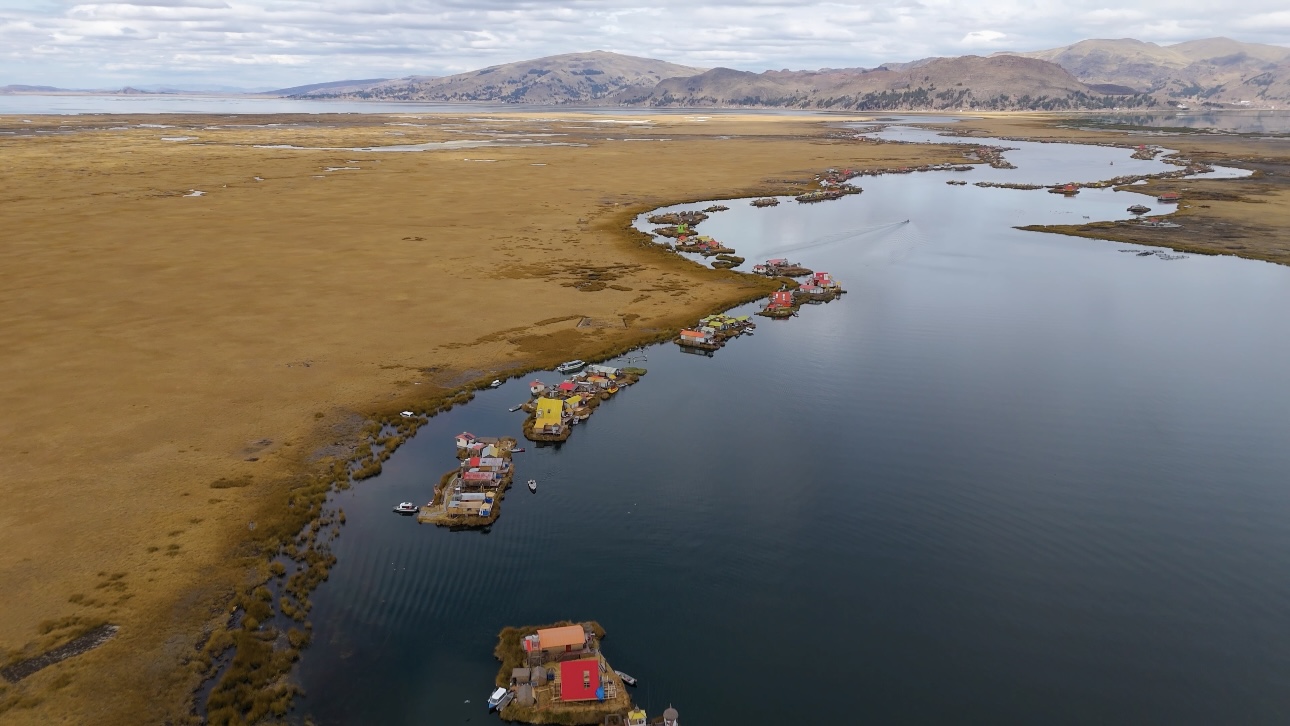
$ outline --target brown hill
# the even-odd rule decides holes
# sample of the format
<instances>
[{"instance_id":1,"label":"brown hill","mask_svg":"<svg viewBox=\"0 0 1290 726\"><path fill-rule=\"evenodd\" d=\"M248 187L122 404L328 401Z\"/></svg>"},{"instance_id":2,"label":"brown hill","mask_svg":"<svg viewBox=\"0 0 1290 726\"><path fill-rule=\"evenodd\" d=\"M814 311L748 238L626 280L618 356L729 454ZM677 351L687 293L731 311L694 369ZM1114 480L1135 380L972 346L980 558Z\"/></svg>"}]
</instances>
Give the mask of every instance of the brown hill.
<instances>
[{"instance_id":1,"label":"brown hill","mask_svg":"<svg viewBox=\"0 0 1290 726\"><path fill-rule=\"evenodd\" d=\"M1046 60L1060 65L1080 80L1090 84L1117 84L1153 93L1160 100L1262 104L1290 101L1286 87L1290 48L1272 45L1245 43L1226 38L1211 38L1163 46L1131 39L1105 40L1087 40L1065 47L1014 55Z\"/></svg>"},{"instance_id":2,"label":"brown hill","mask_svg":"<svg viewBox=\"0 0 1290 726\"><path fill-rule=\"evenodd\" d=\"M694 75L704 70L656 60L600 51L559 55L489 67L481 70L439 78L411 77L392 80L359 89L321 89L301 95L310 98L350 98L447 102L477 101L536 104L590 103L630 88L651 88L665 78Z\"/></svg>"},{"instance_id":3,"label":"brown hill","mask_svg":"<svg viewBox=\"0 0 1290 726\"><path fill-rule=\"evenodd\" d=\"M1017 56L966 56L957 58L935 58L896 69L884 66L874 70L771 71L759 74L722 68L684 78L667 79L649 91L629 90L617 94L609 100L630 105L669 106L756 106L869 110L898 109L1062 109L1145 104L1145 97L1100 94L1054 63Z\"/></svg>"}]
</instances>

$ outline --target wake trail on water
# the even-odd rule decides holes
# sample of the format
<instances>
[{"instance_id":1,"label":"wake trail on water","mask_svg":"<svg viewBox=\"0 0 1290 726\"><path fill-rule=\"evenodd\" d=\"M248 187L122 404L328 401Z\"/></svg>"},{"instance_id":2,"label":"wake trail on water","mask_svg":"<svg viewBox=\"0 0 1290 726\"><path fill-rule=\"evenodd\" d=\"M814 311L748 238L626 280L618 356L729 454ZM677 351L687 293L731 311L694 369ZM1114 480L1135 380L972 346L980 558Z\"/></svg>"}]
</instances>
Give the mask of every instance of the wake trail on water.
<instances>
[{"instance_id":1,"label":"wake trail on water","mask_svg":"<svg viewBox=\"0 0 1290 726\"><path fill-rule=\"evenodd\" d=\"M837 232L821 236L805 242L789 245L768 250L763 253L769 257L786 253L821 247L868 234L885 231L893 230L908 224L910 220L903 220L878 225Z\"/></svg>"}]
</instances>

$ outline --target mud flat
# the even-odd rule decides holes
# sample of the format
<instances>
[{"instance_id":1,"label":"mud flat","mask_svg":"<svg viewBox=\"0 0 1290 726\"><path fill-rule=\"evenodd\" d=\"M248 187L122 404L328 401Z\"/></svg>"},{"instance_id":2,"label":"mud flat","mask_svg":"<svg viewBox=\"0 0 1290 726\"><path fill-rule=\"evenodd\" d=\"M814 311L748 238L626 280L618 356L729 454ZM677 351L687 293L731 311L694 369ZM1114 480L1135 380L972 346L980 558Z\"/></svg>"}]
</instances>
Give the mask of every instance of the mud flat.
<instances>
[{"instance_id":1,"label":"mud flat","mask_svg":"<svg viewBox=\"0 0 1290 726\"><path fill-rule=\"evenodd\" d=\"M392 116L328 115L160 116L0 117L0 189L6 241L0 252L0 314L9 344L0 355L0 493L0 574L7 592L0 610L0 647L10 654L35 654L59 647L80 633L51 626L70 618L121 626L113 640L3 687L0 706L5 723L183 723L192 718L196 685L212 673L212 653L231 646L248 675L273 657L268 629L231 628L248 608L275 613L278 605L251 594L272 578L271 560L322 515L320 499L328 487L347 485L368 424L383 421L387 446L397 446L415 426L400 411L423 417L469 399L469 391L498 377L550 366L571 356L591 360L672 335L696 318L769 293L777 282L713 269L656 248L628 226L638 213L677 203L802 193L816 169L841 164L858 169L953 162L960 152L953 147L867 144L831 138L821 118L722 116L699 122L665 114L654 121L669 144L626 144L610 140L618 131L578 115L417 115L396 142L414 152L389 151ZM231 711L249 691L228 682L221 698ZM326 554L307 562L309 583L326 578ZM378 444L364 460L363 471L377 472L388 447ZM580 329L585 317L622 320L622 327Z\"/></svg>"}]
</instances>

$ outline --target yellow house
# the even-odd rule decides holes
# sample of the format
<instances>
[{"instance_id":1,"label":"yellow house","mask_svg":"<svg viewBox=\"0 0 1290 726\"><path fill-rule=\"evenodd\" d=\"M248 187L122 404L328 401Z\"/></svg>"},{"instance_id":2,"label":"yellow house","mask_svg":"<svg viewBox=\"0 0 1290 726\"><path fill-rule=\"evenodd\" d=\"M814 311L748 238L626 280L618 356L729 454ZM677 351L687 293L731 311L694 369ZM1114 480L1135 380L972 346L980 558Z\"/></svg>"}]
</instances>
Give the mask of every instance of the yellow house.
<instances>
[{"instance_id":1,"label":"yellow house","mask_svg":"<svg viewBox=\"0 0 1290 726\"><path fill-rule=\"evenodd\" d=\"M571 411L583 404L584 398L582 395L575 395L564 400L564 404L567 410Z\"/></svg>"},{"instance_id":2,"label":"yellow house","mask_svg":"<svg viewBox=\"0 0 1290 726\"><path fill-rule=\"evenodd\" d=\"M542 430L549 426L559 426L562 422L562 412L564 404L562 400L554 398L539 397L535 404L536 415L535 428Z\"/></svg>"}]
</instances>

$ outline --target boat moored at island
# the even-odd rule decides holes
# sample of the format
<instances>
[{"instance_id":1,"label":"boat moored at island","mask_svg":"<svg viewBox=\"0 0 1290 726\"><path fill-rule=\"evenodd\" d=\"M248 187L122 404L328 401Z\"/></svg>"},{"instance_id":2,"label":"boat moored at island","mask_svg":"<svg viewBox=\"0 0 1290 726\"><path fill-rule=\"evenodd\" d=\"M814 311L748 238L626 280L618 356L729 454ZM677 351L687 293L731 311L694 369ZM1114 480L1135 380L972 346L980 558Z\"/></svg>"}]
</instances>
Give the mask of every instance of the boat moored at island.
<instances>
[{"instance_id":1,"label":"boat moored at island","mask_svg":"<svg viewBox=\"0 0 1290 726\"><path fill-rule=\"evenodd\" d=\"M490 712L500 710L506 706L514 698L514 694L509 690L502 687L498 687L493 692L488 700L488 708Z\"/></svg>"},{"instance_id":2,"label":"boat moored at island","mask_svg":"<svg viewBox=\"0 0 1290 726\"><path fill-rule=\"evenodd\" d=\"M394 507L393 511L400 514L414 514L419 511L419 507L411 502L402 502Z\"/></svg>"},{"instance_id":3,"label":"boat moored at island","mask_svg":"<svg viewBox=\"0 0 1290 726\"><path fill-rule=\"evenodd\" d=\"M560 373L571 373L579 370L587 366L586 362L579 359L564 362L557 366L555 370Z\"/></svg>"}]
</instances>

